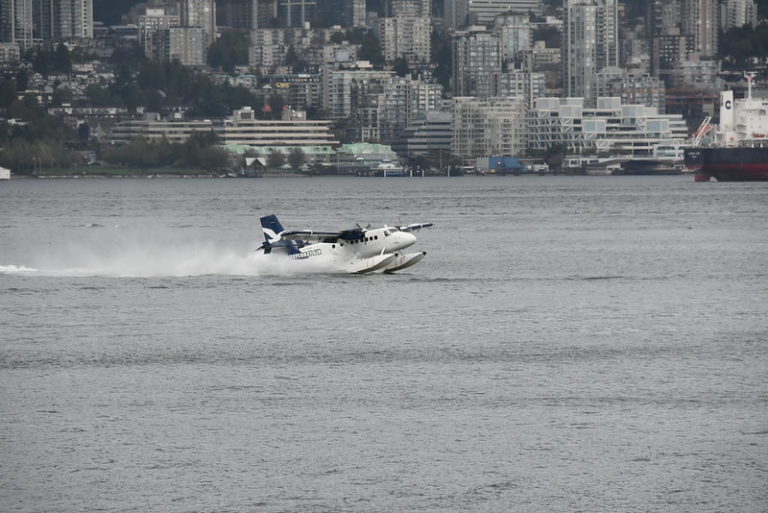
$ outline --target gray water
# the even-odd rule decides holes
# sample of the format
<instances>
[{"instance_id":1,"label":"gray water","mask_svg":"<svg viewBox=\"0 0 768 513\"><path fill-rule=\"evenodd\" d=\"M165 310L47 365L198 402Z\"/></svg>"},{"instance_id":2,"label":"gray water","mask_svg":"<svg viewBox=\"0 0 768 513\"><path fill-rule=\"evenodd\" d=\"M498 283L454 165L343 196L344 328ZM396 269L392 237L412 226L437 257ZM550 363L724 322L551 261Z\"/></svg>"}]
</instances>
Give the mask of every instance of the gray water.
<instances>
[{"instance_id":1,"label":"gray water","mask_svg":"<svg viewBox=\"0 0 768 513\"><path fill-rule=\"evenodd\" d=\"M22 180L0 183L0 512L133 512L508 512L768 512L768 184L695 184L690 177L467 177L450 179ZM262 240L257 217L275 212L289 229L337 229L369 224L435 222L434 228L419 232L417 247L429 253L422 263L397 275L291 275L258 268L248 256Z\"/></svg>"}]
</instances>

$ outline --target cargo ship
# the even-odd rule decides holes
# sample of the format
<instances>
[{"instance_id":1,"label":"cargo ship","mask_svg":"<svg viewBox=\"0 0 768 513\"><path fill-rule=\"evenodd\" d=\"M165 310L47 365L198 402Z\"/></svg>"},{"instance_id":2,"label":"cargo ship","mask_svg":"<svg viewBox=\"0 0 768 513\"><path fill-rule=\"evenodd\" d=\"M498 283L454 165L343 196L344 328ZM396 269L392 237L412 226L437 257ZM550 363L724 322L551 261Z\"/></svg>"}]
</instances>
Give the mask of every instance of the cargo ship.
<instances>
[{"instance_id":1,"label":"cargo ship","mask_svg":"<svg viewBox=\"0 0 768 513\"><path fill-rule=\"evenodd\" d=\"M684 159L686 168L694 173L695 181L704 182L714 178L718 181L768 181L768 100L752 98L752 83L755 73L745 73L748 84L747 98L734 100L733 91L721 91L720 114L720 125L716 128L710 124L710 117L704 120L693 137L693 145L684 151ZM714 130L711 142L706 145L701 145L703 137Z\"/></svg>"}]
</instances>

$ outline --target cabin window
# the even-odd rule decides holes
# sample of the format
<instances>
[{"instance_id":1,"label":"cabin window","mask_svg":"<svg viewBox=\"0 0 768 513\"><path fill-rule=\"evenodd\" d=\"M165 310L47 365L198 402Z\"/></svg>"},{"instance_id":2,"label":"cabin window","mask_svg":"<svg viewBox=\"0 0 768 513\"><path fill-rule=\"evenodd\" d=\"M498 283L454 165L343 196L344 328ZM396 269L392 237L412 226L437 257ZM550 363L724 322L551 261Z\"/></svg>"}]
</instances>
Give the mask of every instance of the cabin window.
<instances>
[{"instance_id":1,"label":"cabin window","mask_svg":"<svg viewBox=\"0 0 768 513\"><path fill-rule=\"evenodd\" d=\"M334 244L332 244L332 249L335 249L336 245Z\"/></svg>"}]
</instances>

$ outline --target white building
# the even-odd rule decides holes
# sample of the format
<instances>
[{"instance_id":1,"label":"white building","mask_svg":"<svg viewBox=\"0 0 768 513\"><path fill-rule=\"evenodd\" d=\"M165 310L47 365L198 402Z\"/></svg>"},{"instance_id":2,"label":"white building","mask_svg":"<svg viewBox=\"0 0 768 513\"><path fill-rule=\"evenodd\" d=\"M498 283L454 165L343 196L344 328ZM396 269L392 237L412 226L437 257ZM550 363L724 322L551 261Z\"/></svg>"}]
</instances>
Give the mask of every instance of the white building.
<instances>
[{"instance_id":1,"label":"white building","mask_svg":"<svg viewBox=\"0 0 768 513\"><path fill-rule=\"evenodd\" d=\"M179 26L180 20L178 14L168 14L164 8L147 8L137 17L137 22L139 33L139 43L143 48L146 57L150 59L159 60L163 58L163 41L162 32L172 27Z\"/></svg>"},{"instance_id":2,"label":"white building","mask_svg":"<svg viewBox=\"0 0 768 513\"><path fill-rule=\"evenodd\" d=\"M681 0L681 8L682 31L684 35L692 36L694 51L703 59L716 57L718 52L718 32L720 28L720 4L718 0Z\"/></svg>"},{"instance_id":3,"label":"white building","mask_svg":"<svg viewBox=\"0 0 768 513\"><path fill-rule=\"evenodd\" d=\"M468 0L443 0L444 4L444 24L446 28L455 30L464 28L467 24L468 4Z\"/></svg>"},{"instance_id":4,"label":"white building","mask_svg":"<svg viewBox=\"0 0 768 513\"><path fill-rule=\"evenodd\" d=\"M619 66L618 24L617 5L616 0L567 0L562 62L565 94L569 97L585 97L591 103L596 97L594 86L594 77L605 66Z\"/></svg>"},{"instance_id":5,"label":"white building","mask_svg":"<svg viewBox=\"0 0 768 513\"><path fill-rule=\"evenodd\" d=\"M482 27L474 26L464 31L455 32L453 40L453 77L452 84L454 95L461 96L492 97L494 93L496 77L501 71L502 59L499 38Z\"/></svg>"},{"instance_id":6,"label":"white building","mask_svg":"<svg viewBox=\"0 0 768 513\"><path fill-rule=\"evenodd\" d=\"M746 25L757 26L758 22L758 15L756 2L753 0L726 0L721 6L721 19L720 26L722 30L727 30L731 28L742 27Z\"/></svg>"},{"instance_id":7,"label":"white building","mask_svg":"<svg viewBox=\"0 0 768 513\"><path fill-rule=\"evenodd\" d=\"M417 120L425 118L428 113L440 109L442 105L442 88L439 84L406 77L391 76L386 78L354 81L352 85L352 100L351 104L353 128L353 136L356 140L393 142L405 128Z\"/></svg>"},{"instance_id":8,"label":"white building","mask_svg":"<svg viewBox=\"0 0 768 513\"><path fill-rule=\"evenodd\" d=\"M399 154L412 158L419 157L444 158L447 165L453 139L453 117L451 112L441 111L433 111L427 113L425 118L411 124L403 130L393 147Z\"/></svg>"},{"instance_id":9,"label":"white building","mask_svg":"<svg viewBox=\"0 0 768 513\"><path fill-rule=\"evenodd\" d=\"M685 121L680 114L659 114L656 108L640 105L621 104L621 99L600 97L595 108L587 107L584 98L538 98L528 120L529 148L533 150L546 150L552 147L563 146L568 153L586 154L651 156L654 146L661 143L684 142L688 135Z\"/></svg>"},{"instance_id":10,"label":"white building","mask_svg":"<svg viewBox=\"0 0 768 513\"><path fill-rule=\"evenodd\" d=\"M377 27L377 35L381 44L382 52L386 61L391 62L398 58L402 57L406 59L410 66L416 66L423 62L429 62L431 54L431 27L430 18L424 17L412 17L399 16L390 18L380 18Z\"/></svg>"},{"instance_id":11,"label":"white building","mask_svg":"<svg viewBox=\"0 0 768 513\"><path fill-rule=\"evenodd\" d=\"M195 133L215 133L225 145L262 147L289 146L324 146L330 148L339 144L330 130L331 122L324 120L307 120L304 113L287 110L281 120L267 120L257 119L254 110L250 107L234 111L230 118L215 120L166 120L152 119L125 121L112 126L110 142L114 144L124 144L135 138L140 137L155 141L166 140L173 143L182 143Z\"/></svg>"},{"instance_id":12,"label":"white building","mask_svg":"<svg viewBox=\"0 0 768 513\"><path fill-rule=\"evenodd\" d=\"M300 111L286 110L281 120L261 120L256 118L254 110L250 107L245 107L233 112L231 117L215 124L214 131L220 138L223 144L233 145L266 146L323 146L332 147L341 144L335 138L330 129L332 122L327 120L307 120L304 112Z\"/></svg>"},{"instance_id":13,"label":"white building","mask_svg":"<svg viewBox=\"0 0 768 513\"><path fill-rule=\"evenodd\" d=\"M533 25L530 23L528 14L508 14L497 16L494 21L494 33L499 36L502 59L506 61L521 61L524 53L532 48L533 34Z\"/></svg>"},{"instance_id":14,"label":"white building","mask_svg":"<svg viewBox=\"0 0 768 513\"><path fill-rule=\"evenodd\" d=\"M21 52L20 47L18 43L0 43L0 64L4 64L8 63L13 64L20 62Z\"/></svg>"},{"instance_id":15,"label":"white building","mask_svg":"<svg viewBox=\"0 0 768 513\"><path fill-rule=\"evenodd\" d=\"M336 119L348 118L352 112L352 91L354 82L387 78L393 76L395 72L372 70L370 64L364 61L360 61L355 69L335 69L327 65L322 68L322 105L329 118Z\"/></svg>"},{"instance_id":16,"label":"white building","mask_svg":"<svg viewBox=\"0 0 768 513\"><path fill-rule=\"evenodd\" d=\"M15 43L23 50L32 46L33 36L33 19L32 0L0 0L0 43Z\"/></svg>"},{"instance_id":17,"label":"white building","mask_svg":"<svg viewBox=\"0 0 768 513\"><path fill-rule=\"evenodd\" d=\"M507 13L526 13L530 12L539 14L541 11L541 2L538 0L467 0L467 11L470 22L482 25L491 26L496 16Z\"/></svg>"},{"instance_id":18,"label":"white building","mask_svg":"<svg viewBox=\"0 0 768 513\"><path fill-rule=\"evenodd\" d=\"M186 66L205 66L207 59L207 36L203 27L172 27L161 32L161 38L163 43L161 59L166 60L172 60L176 59L182 64Z\"/></svg>"},{"instance_id":19,"label":"white building","mask_svg":"<svg viewBox=\"0 0 768 513\"><path fill-rule=\"evenodd\" d=\"M523 98L491 98L455 97L453 105L453 138L452 149L453 155L466 161L480 157L497 156L518 156L526 150L526 108Z\"/></svg>"}]
</instances>

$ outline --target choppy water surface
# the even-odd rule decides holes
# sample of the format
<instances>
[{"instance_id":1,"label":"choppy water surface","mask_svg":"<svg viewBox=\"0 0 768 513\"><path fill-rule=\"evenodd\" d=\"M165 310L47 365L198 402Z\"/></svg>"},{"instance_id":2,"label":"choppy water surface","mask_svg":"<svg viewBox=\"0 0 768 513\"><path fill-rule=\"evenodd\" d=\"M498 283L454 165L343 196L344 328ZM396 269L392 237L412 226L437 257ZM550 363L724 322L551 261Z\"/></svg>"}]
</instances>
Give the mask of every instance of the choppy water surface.
<instances>
[{"instance_id":1,"label":"choppy water surface","mask_svg":"<svg viewBox=\"0 0 768 513\"><path fill-rule=\"evenodd\" d=\"M690 177L433 178L427 179L106 180L13 181L0 184L0 510L27 512L92 511L426 512L477 511L765 512L768 508L768 233L768 184L695 184ZM359 224L435 222L417 235L427 258L404 274L367 276L293 275L257 268L248 256L261 240L258 216L275 212L288 228L340 229Z\"/></svg>"}]
</instances>

